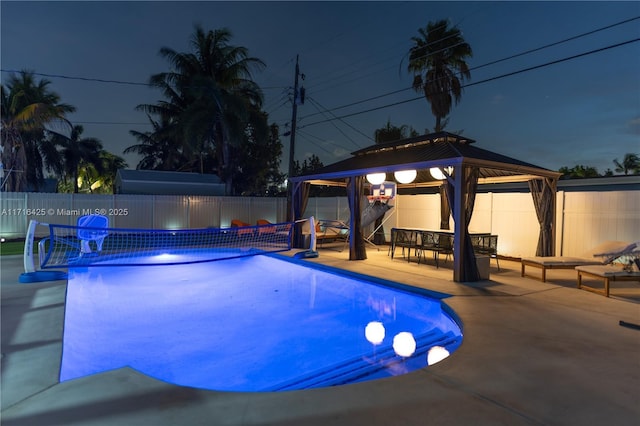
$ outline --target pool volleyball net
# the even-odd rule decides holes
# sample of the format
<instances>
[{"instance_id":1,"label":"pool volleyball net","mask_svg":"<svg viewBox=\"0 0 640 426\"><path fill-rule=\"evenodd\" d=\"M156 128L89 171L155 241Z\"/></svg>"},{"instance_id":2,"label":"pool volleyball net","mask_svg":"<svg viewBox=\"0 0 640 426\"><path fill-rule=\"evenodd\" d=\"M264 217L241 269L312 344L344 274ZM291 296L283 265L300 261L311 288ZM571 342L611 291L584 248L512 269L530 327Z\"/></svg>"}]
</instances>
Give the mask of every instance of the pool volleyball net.
<instances>
[{"instance_id":1,"label":"pool volleyball net","mask_svg":"<svg viewBox=\"0 0 640 426\"><path fill-rule=\"evenodd\" d=\"M41 224L49 227L49 236L38 242L38 256L41 269L86 266L124 266L181 264L213 261L289 250L291 246L293 223L281 223L255 226L177 230L123 229L98 226L74 226L50 224Z\"/></svg>"}]
</instances>

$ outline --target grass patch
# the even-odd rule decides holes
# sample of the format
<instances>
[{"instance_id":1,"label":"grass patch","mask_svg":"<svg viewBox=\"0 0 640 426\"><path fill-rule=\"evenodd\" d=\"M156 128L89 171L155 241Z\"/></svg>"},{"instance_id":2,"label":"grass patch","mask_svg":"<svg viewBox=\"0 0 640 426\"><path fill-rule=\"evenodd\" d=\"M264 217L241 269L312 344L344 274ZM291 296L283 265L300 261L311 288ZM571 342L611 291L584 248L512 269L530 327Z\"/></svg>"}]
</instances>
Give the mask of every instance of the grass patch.
<instances>
[{"instance_id":1,"label":"grass patch","mask_svg":"<svg viewBox=\"0 0 640 426\"><path fill-rule=\"evenodd\" d=\"M6 241L1 243L0 244L0 256L9 255L15 255L24 253L24 241Z\"/></svg>"}]
</instances>

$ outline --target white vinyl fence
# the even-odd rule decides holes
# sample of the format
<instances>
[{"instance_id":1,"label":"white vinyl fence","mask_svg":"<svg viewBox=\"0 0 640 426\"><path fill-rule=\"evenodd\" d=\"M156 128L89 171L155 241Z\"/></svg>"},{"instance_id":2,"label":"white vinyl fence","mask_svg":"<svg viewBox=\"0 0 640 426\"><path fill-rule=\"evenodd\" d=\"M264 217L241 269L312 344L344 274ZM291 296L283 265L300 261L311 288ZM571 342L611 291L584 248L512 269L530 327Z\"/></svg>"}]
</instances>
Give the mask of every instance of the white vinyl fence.
<instances>
[{"instance_id":1,"label":"white vinyl fence","mask_svg":"<svg viewBox=\"0 0 640 426\"><path fill-rule=\"evenodd\" d=\"M135 195L116 194L111 195L29 193L4 193L0 194L0 238L24 238L29 221L33 219L43 223L74 225L79 216L89 213L102 213L109 217L111 227L145 229L176 229L216 227L228 227L234 218L254 225L258 219L265 219L274 223L286 221L286 198L181 196ZM605 241L640 241L640 191L557 192L557 231L556 250L557 254L578 256ZM508 193L478 193L469 230L498 235L498 254L517 258L535 255L539 229L531 195L526 192ZM385 215L384 228L388 242L391 227L438 229L440 224L440 194L423 195L400 195L390 202L395 206ZM319 219L336 219L349 221L349 209L346 197L310 198L304 216L313 216ZM47 230L39 226L37 236L42 237ZM373 230L371 225L365 232L365 237Z\"/></svg>"},{"instance_id":2,"label":"white vinyl fence","mask_svg":"<svg viewBox=\"0 0 640 426\"><path fill-rule=\"evenodd\" d=\"M109 217L109 226L116 228L151 229L192 229L212 227L229 227L232 219L238 219L254 225L258 219L265 219L274 223L286 221L286 198L234 197L135 195L120 194L112 195L33 193L0 193L0 236L6 238L17 238L24 237L29 221L34 220L43 223L75 225L79 216L91 213L103 214ZM46 229L39 226L36 236L42 236Z\"/></svg>"}]
</instances>

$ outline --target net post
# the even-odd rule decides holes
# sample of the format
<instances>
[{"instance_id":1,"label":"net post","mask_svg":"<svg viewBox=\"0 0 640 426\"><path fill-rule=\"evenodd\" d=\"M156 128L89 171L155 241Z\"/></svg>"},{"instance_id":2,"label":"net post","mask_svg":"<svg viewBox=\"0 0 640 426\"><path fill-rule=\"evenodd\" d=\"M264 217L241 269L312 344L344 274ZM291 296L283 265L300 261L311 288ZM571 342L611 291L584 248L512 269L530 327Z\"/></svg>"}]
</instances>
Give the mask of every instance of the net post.
<instances>
[{"instance_id":1,"label":"net post","mask_svg":"<svg viewBox=\"0 0 640 426\"><path fill-rule=\"evenodd\" d=\"M26 273L35 272L35 268L33 256L33 246L35 235L35 230L38 222L34 220L30 220L25 238L23 258L24 269Z\"/></svg>"},{"instance_id":2,"label":"net post","mask_svg":"<svg viewBox=\"0 0 640 426\"><path fill-rule=\"evenodd\" d=\"M310 251L314 252L318 251L316 249L316 228L314 215L309 217L310 231L310 248L309 246Z\"/></svg>"}]
</instances>

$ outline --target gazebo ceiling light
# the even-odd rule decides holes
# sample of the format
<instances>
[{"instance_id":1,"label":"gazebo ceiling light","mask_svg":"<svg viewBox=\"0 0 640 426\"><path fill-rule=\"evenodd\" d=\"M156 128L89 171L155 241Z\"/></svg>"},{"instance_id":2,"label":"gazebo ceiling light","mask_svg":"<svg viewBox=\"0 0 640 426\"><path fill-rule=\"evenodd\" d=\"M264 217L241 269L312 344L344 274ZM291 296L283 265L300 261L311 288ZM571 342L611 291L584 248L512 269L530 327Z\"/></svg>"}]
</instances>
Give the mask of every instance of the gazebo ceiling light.
<instances>
[{"instance_id":1,"label":"gazebo ceiling light","mask_svg":"<svg viewBox=\"0 0 640 426\"><path fill-rule=\"evenodd\" d=\"M441 168L437 167L433 167L429 169L431 175L434 179L438 180L442 180L446 179L447 176L451 176L454 170L453 166L442 167L447 174L447 175L443 174Z\"/></svg>"},{"instance_id":2,"label":"gazebo ceiling light","mask_svg":"<svg viewBox=\"0 0 640 426\"><path fill-rule=\"evenodd\" d=\"M367 173L366 178L369 183L373 185L378 185L383 183L386 179L386 173L382 172L383 173L374 173L368 174Z\"/></svg>"},{"instance_id":3,"label":"gazebo ceiling light","mask_svg":"<svg viewBox=\"0 0 640 426\"><path fill-rule=\"evenodd\" d=\"M398 171L394 172L394 176L395 178L399 183L408 184L414 181L417 175L417 171L415 170L401 170L403 171Z\"/></svg>"}]
</instances>

